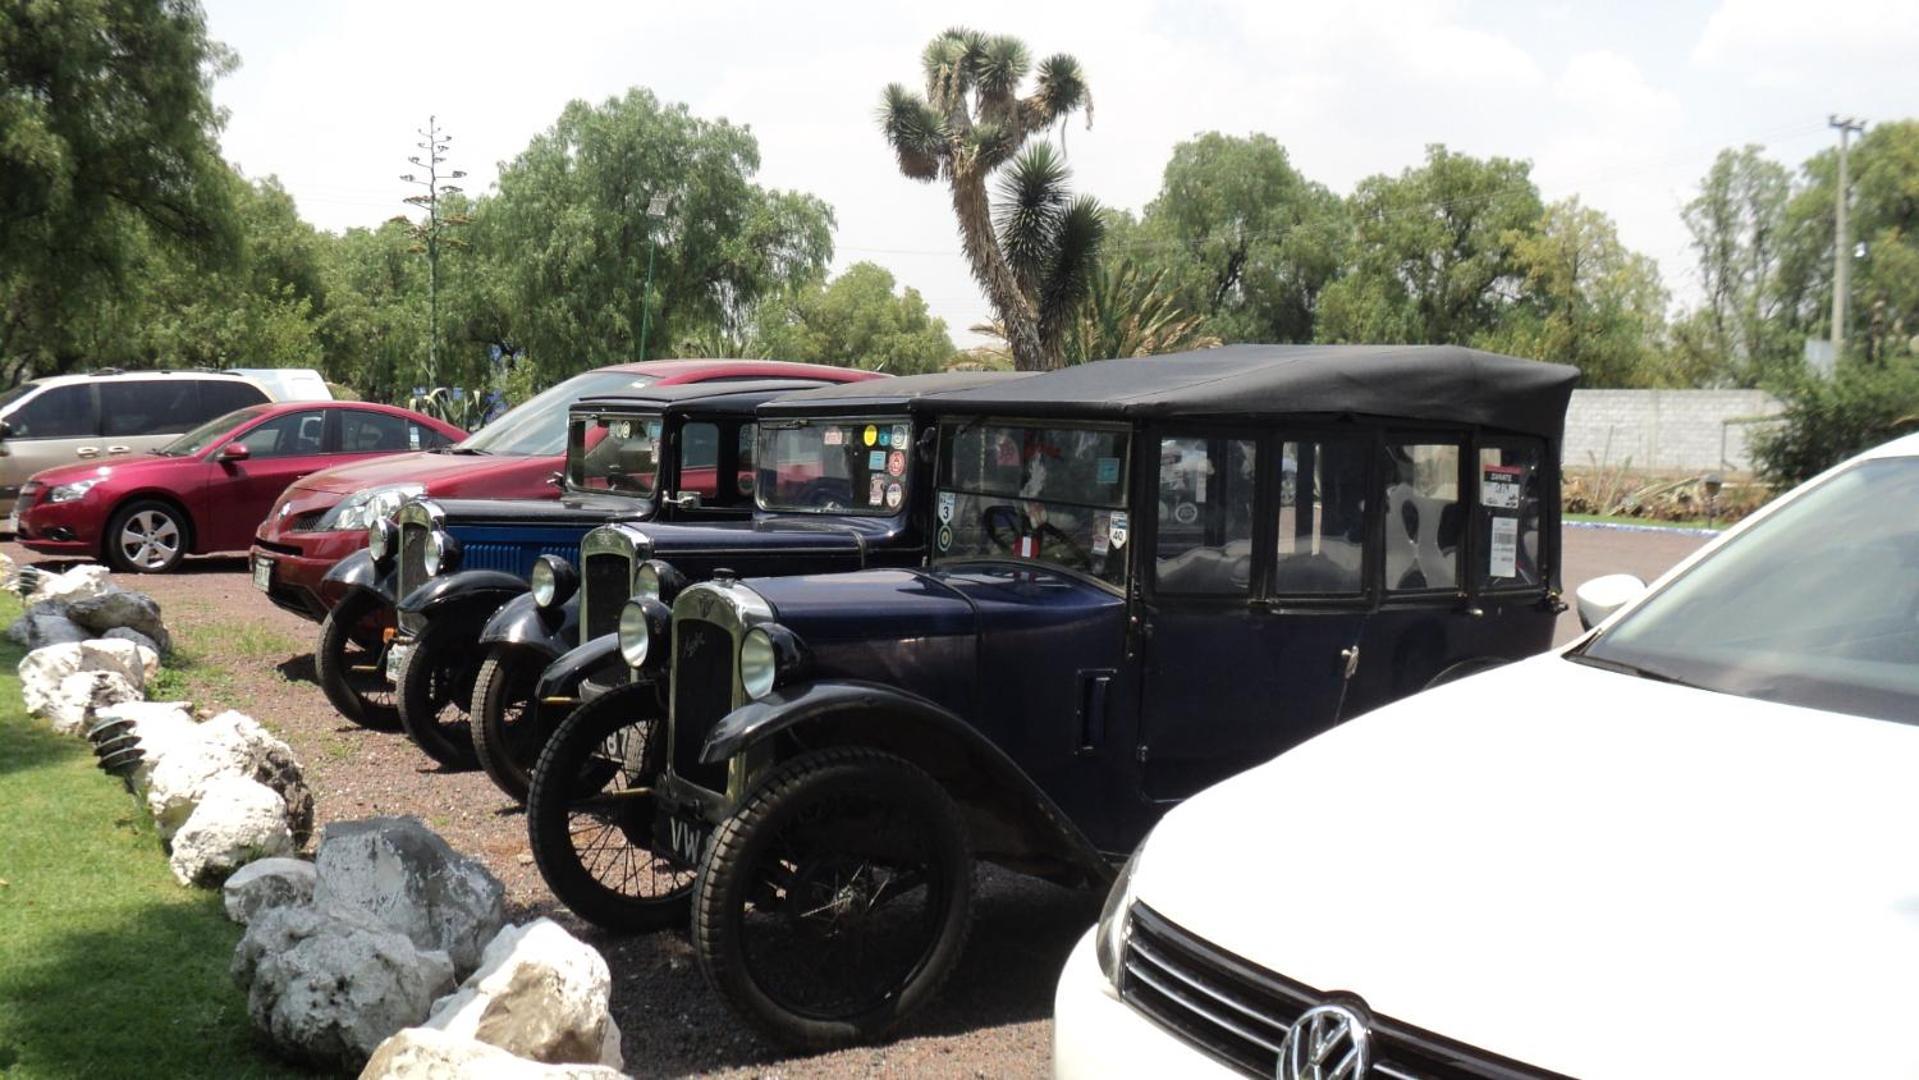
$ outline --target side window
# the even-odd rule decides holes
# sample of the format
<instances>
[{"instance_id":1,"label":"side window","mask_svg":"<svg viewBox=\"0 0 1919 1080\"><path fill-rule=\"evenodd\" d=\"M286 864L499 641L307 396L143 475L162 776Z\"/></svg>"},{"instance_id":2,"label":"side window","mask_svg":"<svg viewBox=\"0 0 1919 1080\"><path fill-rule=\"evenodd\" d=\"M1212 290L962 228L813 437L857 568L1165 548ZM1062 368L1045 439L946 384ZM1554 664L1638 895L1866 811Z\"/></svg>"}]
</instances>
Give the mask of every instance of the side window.
<instances>
[{"instance_id":1,"label":"side window","mask_svg":"<svg viewBox=\"0 0 1919 1080\"><path fill-rule=\"evenodd\" d=\"M436 429L414 422L409 421L407 425L408 431L408 449L417 450L427 450L452 444L454 440Z\"/></svg>"},{"instance_id":2,"label":"side window","mask_svg":"<svg viewBox=\"0 0 1919 1080\"><path fill-rule=\"evenodd\" d=\"M207 379L196 380L199 387L199 405L196 423L217 417L241 408L269 402L267 395L256 386L236 379Z\"/></svg>"},{"instance_id":3,"label":"side window","mask_svg":"<svg viewBox=\"0 0 1919 1080\"><path fill-rule=\"evenodd\" d=\"M1459 488L1461 448L1454 444L1396 442L1387 444L1384 466L1385 538L1385 586L1390 591L1452 590L1459 586L1458 562L1465 530Z\"/></svg>"},{"instance_id":4,"label":"side window","mask_svg":"<svg viewBox=\"0 0 1919 1080\"><path fill-rule=\"evenodd\" d=\"M320 409L283 415L256 427L238 441L247 447L253 458L266 458L318 454L322 452L324 444L325 412Z\"/></svg>"},{"instance_id":5,"label":"side window","mask_svg":"<svg viewBox=\"0 0 1919 1080\"><path fill-rule=\"evenodd\" d=\"M1252 534L1256 491L1257 443L1252 439L1181 436L1161 439L1157 504L1156 589L1163 594L1245 596L1250 591L1253 560Z\"/></svg>"},{"instance_id":6,"label":"side window","mask_svg":"<svg viewBox=\"0 0 1919 1080\"><path fill-rule=\"evenodd\" d=\"M11 438L21 439L83 438L95 436L99 430L92 385L68 385L49 389L26 402L8 417Z\"/></svg>"},{"instance_id":7,"label":"side window","mask_svg":"<svg viewBox=\"0 0 1919 1080\"><path fill-rule=\"evenodd\" d=\"M1363 592L1368 496L1368 466L1373 443L1349 438L1320 441L1290 441L1280 444L1280 503L1273 591L1280 596L1349 596Z\"/></svg>"},{"instance_id":8,"label":"side window","mask_svg":"<svg viewBox=\"0 0 1919 1080\"><path fill-rule=\"evenodd\" d=\"M389 453L410 449L409 423L404 417L358 409L341 410L341 433L340 452L351 454Z\"/></svg>"},{"instance_id":9,"label":"side window","mask_svg":"<svg viewBox=\"0 0 1919 1080\"><path fill-rule=\"evenodd\" d=\"M695 492L707 500L718 497L719 487L717 472L719 444L719 428L711 422L689 422L682 425L680 433L680 492Z\"/></svg>"},{"instance_id":10,"label":"side window","mask_svg":"<svg viewBox=\"0 0 1919 1080\"><path fill-rule=\"evenodd\" d=\"M737 489L744 501L751 501L754 493L754 485L756 474L754 462L754 451L756 440L756 424L741 424L738 430L737 468Z\"/></svg>"},{"instance_id":11,"label":"side window","mask_svg":"<svg viewBox=\"0 0 1919 1080\"><path fill-rule=\"evenodd\" d=\"M103 435L128 437L185 433L204 421L196 379L157 379L104 381L99 386L102 428Z\"/></svg>"},{"instance_id":12,"label":"side window","mask_svg":"<svg viewBox=\"0 0 1919 1080\"><path fill-rule=\"evenodd\" d=\"M1482 588L1536 587L1541 581L1540 565L1541 467L1544 446L1533 441L1481 448L1477 481L1479 496L1474 525L1477 551L1483 553L1483 561L1475 570L1475 579Z\"/></svg>"}]
</instances>

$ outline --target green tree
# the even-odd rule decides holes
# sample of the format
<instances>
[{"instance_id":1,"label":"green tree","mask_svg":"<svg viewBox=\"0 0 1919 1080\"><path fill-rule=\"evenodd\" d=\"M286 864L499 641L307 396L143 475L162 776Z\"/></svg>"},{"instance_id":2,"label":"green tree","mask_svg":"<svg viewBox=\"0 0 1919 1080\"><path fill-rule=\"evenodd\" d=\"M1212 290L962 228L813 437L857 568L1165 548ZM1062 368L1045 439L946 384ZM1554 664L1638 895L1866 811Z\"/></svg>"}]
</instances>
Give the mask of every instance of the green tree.
<instances>
[{"instance_id":1,"label":"green tree","mask_svg":"<svg viewBox=\"0 0 1919 1080\"><path fill-rule=\"evenodd\" d=\"M941 371L956 353L944 321L931 316L922 295L910 287L896 293L894 274L872 262L859 262L829 282L813 281L763 305L756 322L757 336L751 352L780 359L850 366L901 374Z\"/></svg>"},{"instance_id":2,"label":"green tree","mask_svg":"<svg viewBox=\"0 0 1919 1080\"><path fill-rule=\"evenodd\" d=\"M1786 360L1797 361L1797 348L1789 333L1789 298L1783 295L1779 278L1784 246L1787 240L1786 209L1792 183L1785 168L1763 157L1760 147L1722 151L1700 184L1699 193L1682 212L1695 249L1703 301L1675 341L1682 367L1691 373L1691 381L1754 385Z\"/></svg>"},{"instance_id":3,"label":"green tree","mask_svg":"<svg viewBox=\"0 0 1919 1080\"><path fill-rule=\"evenodd\" d=\"M1849 229L1859 254L1853 262L1847 333L1848 358L1874 363L1915 353L1914 335L1919 335L1919 120L1904 120L1873 125L1853 147L1850 162L1852 189ZM1808 160L1802 168L1802 183L1787 210L1791 232L1787 299L1797 302L1799 328L1808 334L1829 335L1832 280L1833 212L1838 152L1830 148Z\"/></svg>"},{"instance_id":4,"label":"green tree","mask_svg":"<svg viewBox=\"0 0 1919 1080\"><path fill-rule=\"evenodd\" d=\"M1040 62L1034 91L1021 98L1019 88L1033 66L1026 48L1018 39L955 28L936 37L923 51L924 96L896 83L886 87L878 119L904 175L922 181L946 180L968 264L998 315L1019 370L1041 370L1062 364L1057 333L1049 348L1041 322L1051 313L1056 331L1066 321L1057 306L1064 294L1041 295L1039 266L1053 260L1044 250L1065 237L1059 230L1069 206L1035 203L1024 217L996 223L986 184L999 168L1013 162L1028 139L1079 109L1091 113L1091 96L1077 60L1059 53ZM1069 220L1073 228L1091 230L1097 215L1081 212ZM1049 279L1064 285L1064 275Z\"/></svg>"},{"instance_id":5,"label":"green tree","mask_svg":"<svg viewBox=\"0 0 1919 1080\"><path fill-rule=\"evenodd\" d=\"M196 0L91 0L66 3L0 0L0 363L9 382L32 370L63 371L91 361L120 361L134 350L130 327L106 325L100 313L123 310L117 301L149 245L166 248L217 269L231 263L238 244L227 171L216 146L220 117L210 97L211 82L231 64L230 54L207 38L204 16Z\"/></svg>"},{"instance_id":6,"label":"green tree","mask_svg":"<svg viewBox=\"0 0 1919 1080\"><path fill-rule=\"evenodd\" d=\"M1517 299L1527 271L1516 256L1516 243L1537 230L1544 210L1527 163L1504 158L1480 159L1453 153L1437 145L1428 147L1425 163L1393 177L1378 175L1362 180L1347 205L1354 227L1354 248L1347 272L1321 294L1316 332L1319 341L1343 342L1467 344L1496 328Z\"/></svg>"}]
</instances>

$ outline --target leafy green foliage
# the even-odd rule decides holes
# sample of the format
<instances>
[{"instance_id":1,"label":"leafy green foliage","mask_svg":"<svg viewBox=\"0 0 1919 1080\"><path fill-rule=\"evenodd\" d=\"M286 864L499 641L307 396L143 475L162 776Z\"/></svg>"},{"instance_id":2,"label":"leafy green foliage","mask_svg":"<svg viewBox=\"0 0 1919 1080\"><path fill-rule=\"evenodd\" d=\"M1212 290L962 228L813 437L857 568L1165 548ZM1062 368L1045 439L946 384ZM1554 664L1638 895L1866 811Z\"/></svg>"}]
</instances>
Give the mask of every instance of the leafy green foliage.
<instances>
[{"instance_id":1,"label":"leafy green foliage","mask_svg":"<svg viewBox=\"0 0 1919 1080\"><path fill-rule=\"evenodd\" d=\"M830 282L811 281L761 306L751 340L696 341L682 354L706 356L762 356L785 360L841 365L904 374L943 371L956 352L942 320L932 317L919 293L909 287L897 293L894 275L876 264L860 261Z\"/></svg>"},{"instance_id":2,"label":"leafy green foliage","mask_svg":"<svg viewBox=\"0 0 1919 1080\"><path fill-rule=\"evenodd\" d=\"M1919 362L1908 355L1882 364L1851 362L1840 365L1832 379L1803 374L1778 390L1787 407L1780 424L1758 432L1753 447L1762 476L1779 485L1794 485L1859 452L1903 434L1919 430Z\"/></svg>"}]
</instances>

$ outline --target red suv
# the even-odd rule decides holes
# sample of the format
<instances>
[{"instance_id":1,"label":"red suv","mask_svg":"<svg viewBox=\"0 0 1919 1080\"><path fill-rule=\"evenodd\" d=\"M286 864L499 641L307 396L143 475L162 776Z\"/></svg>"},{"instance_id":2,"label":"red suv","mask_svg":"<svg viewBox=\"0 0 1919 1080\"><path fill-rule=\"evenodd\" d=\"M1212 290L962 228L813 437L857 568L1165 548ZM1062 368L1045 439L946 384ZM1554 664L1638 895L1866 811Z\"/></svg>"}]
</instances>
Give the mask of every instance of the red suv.
<instances>
[{"instance_id":1,"label":"red suv","mask_svg":"<svg viewBox=\"0 0 1919 1080\"><path fill-rule=\"evenodd\" d=\"M534 396L458 444L429 453L412 454L317 472L288 488L277 513L262 523L252 549L255 578L276 605L319 622L340 598L341 586L322 582L335 562L365 546L369 525L393 513L410 497L513 499L559 498L560 489L550 482L564 463L568 409L581 398L619 394L647 387L712 381L774 378L846 383L876 377L874 372L833 366L754 360L658 360L615 365L583 373Z\"/></svg>"},{"instance_id":2,"label":"red suv","mask_svg":"<svg viewBox=\"0 0 1919 1080\"><path fill-rule=\"evenodd\" d=\"M366 459L446 446L465 435L457 426L390 406L354 402L308 401L249 406L214 418L145 456L114 459L111 463L66 465L38 472L23 485L16 509L18 542L37 553L104 559L115 569L125 572L167 572L187 554L244 549L287 485L317 471L345 463L370 464Z\"/></svg>"}]
</instances>

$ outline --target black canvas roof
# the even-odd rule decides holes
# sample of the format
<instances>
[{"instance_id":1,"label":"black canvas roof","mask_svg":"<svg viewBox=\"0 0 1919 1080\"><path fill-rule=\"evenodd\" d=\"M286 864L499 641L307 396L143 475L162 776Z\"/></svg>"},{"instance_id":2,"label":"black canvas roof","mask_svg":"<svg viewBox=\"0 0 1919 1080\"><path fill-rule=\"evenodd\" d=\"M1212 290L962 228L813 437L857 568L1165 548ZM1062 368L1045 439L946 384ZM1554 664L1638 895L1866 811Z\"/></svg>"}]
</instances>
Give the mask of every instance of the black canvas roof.
<instances>
[{"instance_id":1,"label":"black canvas roof","mask_svg":"<svg viewBox=\"0 0 1919 1080\"><path fill-rule=\"evenodd\" d=\"M832 385L783 396L762 406L759 411L762 416L813 415L853 412L867 413L888 410L898 411L919 402L959 391L1033 378L1033 373L990 371L969 371L903 376Z\"/></svg>"},{"instance_id":2,"label":"black canvas roof","mask_svg":"<svg viewBox=\"0 0 1919 1080\"><path fill-rule=\"evenodd\" d=\"M1561 435L1565 411L1578 369L1455 346L1391 345L1239 345L1145 358L1108 360L937 394L939 412L1052 418L1251 417L1278 414L1348 414L1457 422L1553 437Z\"/></svg>"},{"instance_id":3,"label":"black canvas roof","mask_svg":"<svg viewBox=\"0 0 1919 1080\"><path fill-rule=\"evenodd\" d=\"M775 379L752 379L748 380L721 380L644 388L621 394L585 397L570 406L573 412L608 411L656 411L676 406L683 410L696 408L700 411L718 413L751 413L762 403L785 394L815 390L823 384L815 380Z\"/></svg>"}]
</instances>

